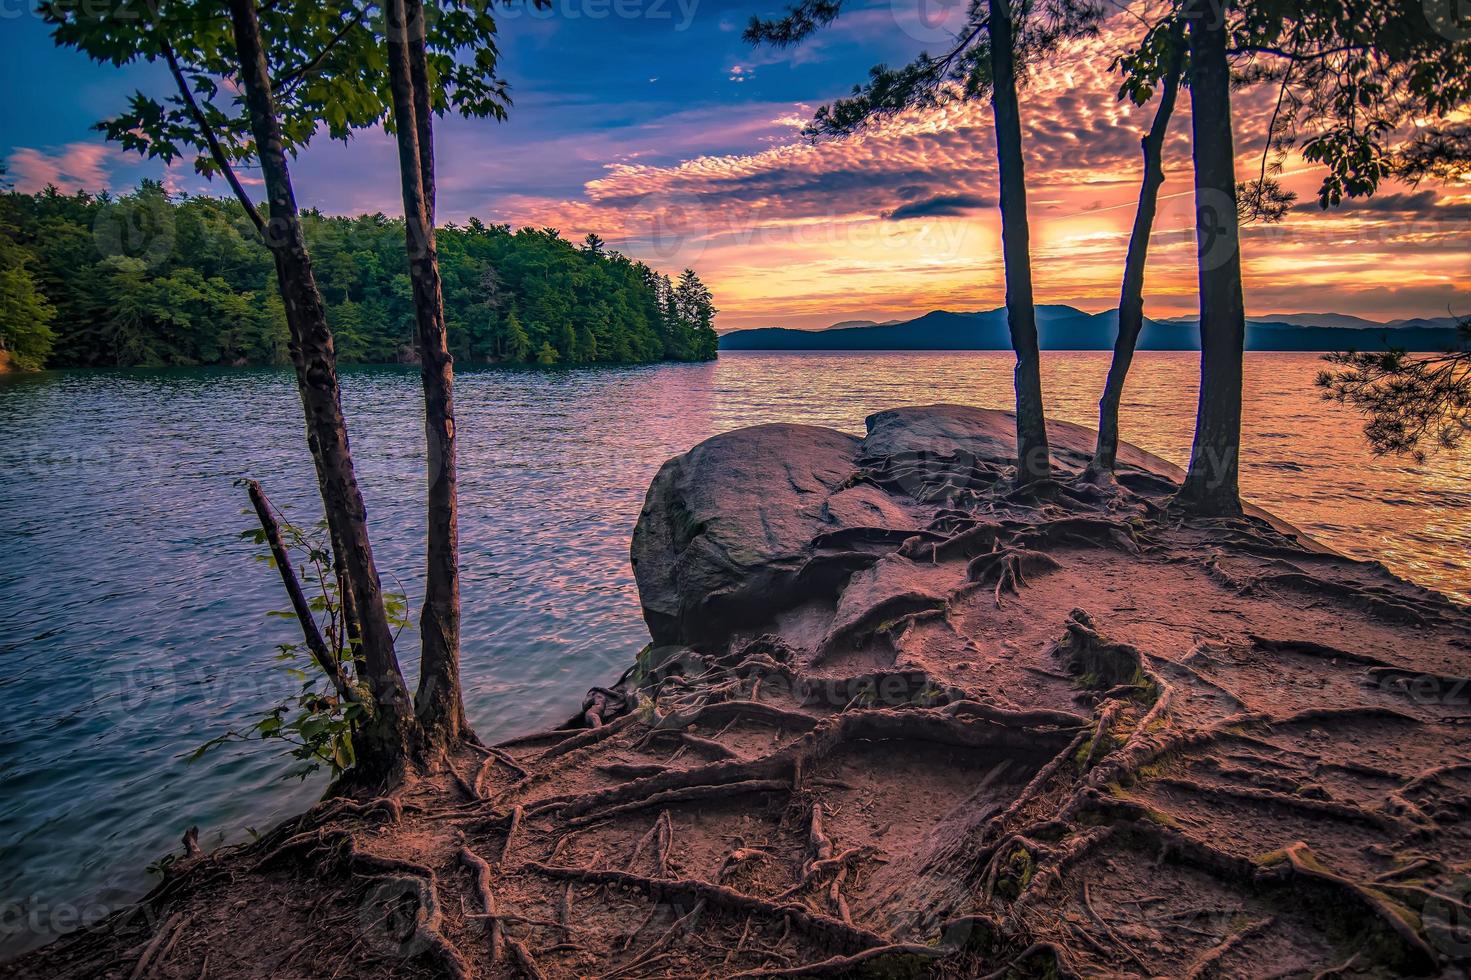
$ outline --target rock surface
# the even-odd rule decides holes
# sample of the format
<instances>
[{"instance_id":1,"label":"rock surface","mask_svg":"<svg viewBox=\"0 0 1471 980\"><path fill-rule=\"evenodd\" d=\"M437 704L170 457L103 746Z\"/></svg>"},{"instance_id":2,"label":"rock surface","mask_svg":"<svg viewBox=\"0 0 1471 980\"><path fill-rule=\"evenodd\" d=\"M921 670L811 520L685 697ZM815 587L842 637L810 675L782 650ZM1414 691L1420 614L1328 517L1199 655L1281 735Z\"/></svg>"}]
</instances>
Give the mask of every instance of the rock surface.
<instances>
[{"instance_id":1,"label":"rock surface","mask_svg":"<svg viewBox=\"0 0 1471 980\"><path fill-rule=\"evenodd\" d=\"M1014 475L1015 421L1011 412L943 404L889 410L867 417L867 436L861 440L825 428L787 424L760 425L717 436L666 462L653 481L633 537L631 556L646 622L657 645L684 644L707 650L736 644L778 627L787 611L835 594L835 584L864 568L854 584L898 596L910 590L895 580L920 573L889 564L875 573L871 566L910 537L941 534L924 530L940 510L976 504ZM1166 493L1185 476L1179 467L1126 443L1118 451L1118 482L1143 492ZM1096 433L1068 422L1048 423L1055 467L1064 478L1077 478L1090 460ZM1325 550L1286 523L1250 506L1247 513L1313 550ZM1030 513L1025 497L1012 511Z\"/></svg>"}]
</instances>

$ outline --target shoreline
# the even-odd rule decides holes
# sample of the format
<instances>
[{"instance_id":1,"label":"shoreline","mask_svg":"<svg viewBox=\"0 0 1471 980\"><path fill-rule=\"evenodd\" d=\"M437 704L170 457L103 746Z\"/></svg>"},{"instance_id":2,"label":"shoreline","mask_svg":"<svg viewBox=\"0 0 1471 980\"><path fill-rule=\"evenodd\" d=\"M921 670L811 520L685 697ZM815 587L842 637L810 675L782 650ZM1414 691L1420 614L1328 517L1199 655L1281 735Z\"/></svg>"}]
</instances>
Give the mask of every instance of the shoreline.
<instances>
[{"instance_id":1,"label":"shoreline","mask_svg":"<svg viewBox=\"0 0 1471 980\"><path fill-rule=\"evenodd\" d=\"M170 977L280 971L325 976L334 961L356 976L637 975L877 971L978 975L1004 969L1151 975L1229 969L1265 952L1306 977L1352 958L1420 973L1457 960L1455 875L1471 855L1457 821L1471 771L1455 720L1464 712L1467 610L1266 520L1180 522L1160 506L1173 480L1156 458L1128 449L1115 488L1078 481L1080 427L1057 426L1053 444L1063 478L1017 491L1005 479L1008 414L936 405L873 415L866 440L811 426L764 425L719 436L666 464L652 485L634 541L635 574L655 643L613 688L590 690L581 725L465 752L391 801L327 801L249 845L183 855L141 909L12 962L22 976L121 975L142 967ZM1178 918L1210 902L1238 913ZM273 939L241 957L241 936Z\"/></svg>"}]
</instances>

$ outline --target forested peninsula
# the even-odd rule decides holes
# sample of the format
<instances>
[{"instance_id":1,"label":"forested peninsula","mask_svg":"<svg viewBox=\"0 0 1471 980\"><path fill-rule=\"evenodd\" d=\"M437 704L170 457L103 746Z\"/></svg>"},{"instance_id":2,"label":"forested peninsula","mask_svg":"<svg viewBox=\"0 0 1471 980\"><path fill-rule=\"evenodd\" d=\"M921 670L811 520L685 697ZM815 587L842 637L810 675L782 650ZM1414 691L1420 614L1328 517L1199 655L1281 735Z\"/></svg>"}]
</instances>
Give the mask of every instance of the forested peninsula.
<instances>
[{"instance_id":1,"label":"forested peninsula","mask_svg":"<svg viewBox=\"0 0 1471 980\"><path fill-rule=\"evenodd\" d=\"M157 182L146 181L128 195L7 192L0 196L0 353L15 368L287 364L289 334L270 254L236 200L170 194ZM694 271L687 268L676 280L605 246L595 234L576 245L551 228L510 228L473 219L439 228L437 238L450 350L460 362L567 364L707 360L716 357L713 297ZM379 213L345 218L308 210L301 217L341 362L382 363L415 361L413 296L403 259L404 221Z\"/></svg>"}]
</instances>

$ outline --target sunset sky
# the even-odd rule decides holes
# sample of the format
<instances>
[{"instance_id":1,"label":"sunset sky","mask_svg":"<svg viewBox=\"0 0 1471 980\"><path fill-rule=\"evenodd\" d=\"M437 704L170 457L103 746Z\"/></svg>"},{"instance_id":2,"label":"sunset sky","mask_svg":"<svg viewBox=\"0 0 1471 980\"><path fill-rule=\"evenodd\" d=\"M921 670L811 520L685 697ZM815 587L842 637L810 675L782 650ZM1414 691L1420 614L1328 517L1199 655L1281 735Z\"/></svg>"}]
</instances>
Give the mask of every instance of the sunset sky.
<instances>
[{"instance_id":1,"label":"sunset sky","mask_svg":"<svg viewBox=\"0 0 1471 980\"><path fill-rule=\"evenodd\" d=\"M847 318L906 318L932 309L985 310L1002 302L994 149L987 104L905 117L852 141L811 147L798 134L816 106L846 93L874 62L900 63L922 50L940 51L965 10L958 0L853 4L835 26L795 51L752 50L739 37L752 6L704 0L553 0L553 11L533 14L518 2L501 15L503 70L516 102L508 123L446 119L439 128L440 217L556 227L573 239L595 230L613 246L671 273L692 264L715 292L721 329L763 325L818 326ZM1283 226L1248 229L1245 248L1248 311L1254 314L1334 311L1378 318L1471 312L1471 186L1387 187L1373 200L1323 215L1312 198L1319 176L1300 161L1289 161L1285 182L1302 200ZM1123 252L1138 190L1138 138L1153 112L1118 103L1108 62L1138 27L1121 15L1099 39L1078 43L1035 71L1022 95L1037 298L1096 311L1115 307ZM133 88L166 95L169 80L159 65L115 70L53 46L41 21L11 8L0 17L0 82L9 96L0 110L0 157L18 189L129 189L141 176L162 176L178 191L224 193L181 165L169 171L102 142L89 124L119 109ZM320 139L294 168L300 200L331 212L401 212L392 142L379 132L342 144ZM1195 310L1187 96L1170 134L1165 187L1149 272L1149 314L1162 317ZM1269 109L1265 93L1245 94L1237 103L1238 176L1256 173Z\"/></svg>"}]
</instances>

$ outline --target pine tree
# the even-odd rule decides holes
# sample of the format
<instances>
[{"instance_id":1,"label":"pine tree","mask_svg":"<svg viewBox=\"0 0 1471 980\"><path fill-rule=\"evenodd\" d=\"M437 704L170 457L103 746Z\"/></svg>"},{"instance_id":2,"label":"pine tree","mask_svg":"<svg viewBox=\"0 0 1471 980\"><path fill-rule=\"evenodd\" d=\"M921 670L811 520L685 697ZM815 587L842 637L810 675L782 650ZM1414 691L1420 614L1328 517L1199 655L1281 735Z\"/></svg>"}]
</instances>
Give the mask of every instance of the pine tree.
<instances>
[{"instance_id":1,"label":"pine tree","mask_svg":"<svg viewBox=\"0 0 1471 980\"><path fill-rule=\"evenodd\" d=\"M28 267L34 257L6 236L4 224L0 224L0 353L7 355L13 366L21 370L38 370L43 367L52 350L54 335L50 325L55 316L55 309L42 293L35 277Z\"/></svg>"},{"instance_id":2,"label":"pine tree","mask_svg":"<svg viewBox=\"0 0 1471 980\"><path fill-rule=\"evenodd\" d=\"M516 311L512 310L509 314L504 325L503 348L503 354L505 359L512 362L526 362L531 351L531 342Z\"/></svg>"},{"instance_id":3,"label":"pine tree","mask_svg":"<svg viewBox=\"0 0 1471 980\"><path fill-rule=\"evenodd\" d=\"M555 345L561 360L570 363L577 363L577 338L574 328L570 322L564 320L558 328Z\"/></svg>"},{"instance_id":4,"label":"pine tree","mask_svg":"<svg viewBox=\"0 0 1471 980\"><path fill-rule=\"evenodd\" d=\"M577 330L576 344L577 360L582 363L596 361L598 354L598 345L592 330L588 326L584 325Z\"/></svg>"}]
</instances>

